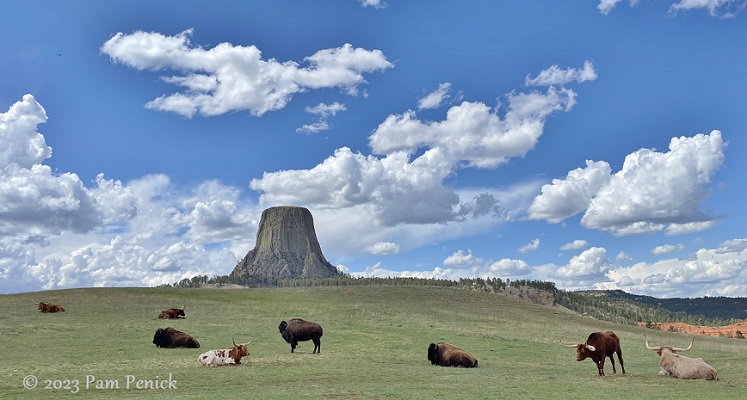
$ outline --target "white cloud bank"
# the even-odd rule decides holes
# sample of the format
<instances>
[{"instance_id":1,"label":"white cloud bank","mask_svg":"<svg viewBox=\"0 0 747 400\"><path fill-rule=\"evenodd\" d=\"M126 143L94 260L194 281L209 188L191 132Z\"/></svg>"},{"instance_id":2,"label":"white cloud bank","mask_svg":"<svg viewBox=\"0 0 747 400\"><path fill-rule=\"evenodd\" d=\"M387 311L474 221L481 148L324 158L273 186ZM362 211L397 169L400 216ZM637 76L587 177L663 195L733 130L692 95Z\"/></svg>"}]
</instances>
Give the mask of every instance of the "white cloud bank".
<instances>
[{"instance_id":1,"label":"white cloud bank","mask_svg":"<svg viewBox=\"0 0 747 400\"><path fill-rule=\"evenodd\" d=\"M239 190L208 181L188 192L181 192L171 186L167 177L161 175L147 176L127 184L98 175L93 187L88 189L75 173L55 173L43 162L53 154L42 134L37 131L37 126L47 121L46 112L31 95L26 95L5 113L0 114L0 142L8 145L0 154L0 286L0 292L7 292L87 286L146 286L172 282L199 274L224 274L238 259L230 247L236 244L246 246L247 230L256 229L256 222L251 219L254 210L248 210L238 198Z\"/></svg>"},{"instance_id":2,"label":"white cloud bank","mask_svg":"<svg viewBox=\"0 0 747 400\"><path fill-rule=\"evenodd\" d=\"M193 30L188 30L173 36L167 36L160 33L137 31L131 34L117 33L101 46L101 52L109 56L113 62L121 63L137 70L177 70L183 75L163 76L162 81L186 88L184 92L161 96L145 105L149 108L176 113L186 117L191 117L198 113L204 116L215 116L234 111L248 110L252 115L260 116L267 112L284 108L294 94L314 89L341 88L348 94L354 95L358 93L358 86L366 82L362 74L389 69L393 66L380 50L368 50L345 44L341 47L321 50L303 60L309 65L304 67L293 61L280 62L274 59L265 60L257 46L235 46L229 43L222 43L210 49L193 46L189 39Z\"/></svg>"},{"instance_id":3,"label":"white cloud bank","mask_svg":"<svg viewBox=\"0 0 747 400\"><path fill-rule=\"evenodd\" d=\"M737 13L745 9L747 2L744 0L681 0L672 4L669 8L669 13L673 14L682 11L686 11L699 9L703 9L707 10L710 16L718 18L730 18L735 17ZM619 3L624 0L600 0L597 7L601 14L606 15ZM630 0L629 2L631 7L639 3L640 0Z\"/></svg>"},{"instance_id":4,"label":"white cloud bank","mask_svg":"<svg viewBox=\"0 0 747 400\"><path fill-rule=\"evenodd\" d=\"M668 234L680 234L702 230L711 226L715 217L699 211L698 207L708 194L706 186L723 163L726 144L722 139L721 132L714 129L709 135L699 134L692 137L671 138L668 152L663 153L650 149L642 149L628 155L621 170L612 175L609 163L586 161L587 166L569 172L565 179L554 179L551 184L543 185L541 194L537 196L527 210L529 219L542 219L552 223L556 223L583 211L581 222L587 228L609 231L619 236L660 231L666 229Z\"/></svg>"}]
</instances>

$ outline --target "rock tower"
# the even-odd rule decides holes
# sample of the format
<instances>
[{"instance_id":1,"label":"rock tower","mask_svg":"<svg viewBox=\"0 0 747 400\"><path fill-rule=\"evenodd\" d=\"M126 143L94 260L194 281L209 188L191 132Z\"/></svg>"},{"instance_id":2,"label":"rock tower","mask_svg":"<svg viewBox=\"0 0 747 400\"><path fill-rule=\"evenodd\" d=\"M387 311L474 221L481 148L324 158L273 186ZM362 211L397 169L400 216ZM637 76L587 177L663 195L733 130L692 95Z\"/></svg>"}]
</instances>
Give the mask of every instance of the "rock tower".
<instances>
[{"instance_id":1,"label":"rock tower","mask_svg":"<svg viewBox=\"0 0 747 400\"><path fill-rule=\"evenodd\" d=\"M339 271L324 258L314 228L312 215L308 209L301 207L281 206L269 208L263 211L260 222L255 246L235 267L233 274L240 276L250 276L267 279L302 278L326 278L338 275Z\"/></svg>"}]
</instances>

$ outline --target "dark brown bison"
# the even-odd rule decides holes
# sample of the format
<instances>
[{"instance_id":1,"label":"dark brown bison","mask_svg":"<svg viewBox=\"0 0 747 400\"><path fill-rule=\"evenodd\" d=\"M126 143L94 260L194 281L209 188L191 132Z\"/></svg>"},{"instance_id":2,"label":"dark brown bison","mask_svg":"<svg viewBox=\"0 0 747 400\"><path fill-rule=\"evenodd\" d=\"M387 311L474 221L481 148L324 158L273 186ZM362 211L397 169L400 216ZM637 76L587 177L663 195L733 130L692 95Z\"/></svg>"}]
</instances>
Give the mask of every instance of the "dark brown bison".
<instances>
[{"instance_id":1,"label":"dark brown bison","mask_svg":"<svg viewBox=\"0 0 747 400\"><path fill-rule=\"evenodd\" d=\"M612 364L613 374L616 374L615 362L612 355L616 353L622 369L622 374L625 374L625 369L623 364L622 353L619 339L616 334L611 331L606 332L595 332L589 335L585 343L574 345L564 345L567 347L575 347L577 350L576 360L580 362L587 358L591 358L597 366L599 376L604 376L604 366L605 358L608 356Z\"/></svg>"},{"instance_id":2,"label":"dark brown bison","mask_svg":"<svg viewBox=\"0 0 747 400\"><path fill-rule=\"evenodd\" d=\"M36 302L32 299L33 302L38 305L38 310L43 313L50 313L65 312L65 310L61 305L55 304L51 304L51 300L47 302Z\"/></svg>"},{"instance_id":3,"label":"dark brown bison","mask_svg":"<svg viewBox=\"0 0 747 400\"><path fill-rule=\"evenodd\" d=\"M289 322L283 321L279 324L279 330L281 335L286 342L291 344L291 352L293 353L298 344L298 342L312 340L314 344L314 348L313 353L320 353L320 340L323 334L323 329L318 323L304 320L299 318L293 318L288 321Z\"/></svg>"},{"instance_id":4,"label":"dark brown bison","mask_svg":"<svg viewBox=\"0 0 747 400\"><path fill-rule=\"evenodd\" d=\"M153 342L157 347L166 348L178 348L182 347L191 348L199 348L200 346L199 342L190 335L170 327L165 328L158 328L155 332Z\"/></svg>"},{"instance_id":5,"label":"dark brown bison","mask_svg":"<svg viewBox=\"0 0 747 400\"><path fill-rule=\"evenodd\" d=\"M186 316L184 310L184 305L181 309L177 308L171 308L160 312L158 316L159 319L173 319L186 318Z\"/></svg>"},{"instance_id":6,"label":"dark brown bison","mask_svg":"<svg viewBox=\"0 0 747 400\"><path fill-rule=\"evenodd\" d=\"M428 348L428 360L434 365L456 367L474 368L478 366L478 362L477 359L462 349L446 342L440 342L436 343L431 343Z\"/></svg>"}]
</instances>

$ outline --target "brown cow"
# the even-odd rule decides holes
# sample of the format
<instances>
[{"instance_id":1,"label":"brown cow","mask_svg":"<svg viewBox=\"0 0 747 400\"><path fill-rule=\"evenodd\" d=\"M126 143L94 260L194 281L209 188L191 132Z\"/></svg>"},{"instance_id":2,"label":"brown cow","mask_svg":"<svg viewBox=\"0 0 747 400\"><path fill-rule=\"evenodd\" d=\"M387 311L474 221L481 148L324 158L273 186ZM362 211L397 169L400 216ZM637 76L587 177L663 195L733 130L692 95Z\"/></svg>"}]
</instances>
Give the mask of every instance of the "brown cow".
<instances>
[{"instance_id":1,"label":"brown cow","mask_svg":"<svg viewBox=\"0 0 747 400\"><path fill-rule=\"evenodd\" d=\"M228 365L233 366L241 364L240 359L249 355L248 346L253 340L253 338L250 342L237 345L234 340L233 342L234 346L232 348L211 350L201 354L198 358L198 363L205 366L212 366L214 367Z\"/></svg>"},{"instance_id":2,"label":"brown cow","mask_svg":"<svg viewBox=\"0 0 747 400\"><path fill-rule=\"evenodd\" d=\"M675 353L687 351L691 349L694 341L694 336L688 348L683 349L675 347L667 346L653 347L649 345L646 335L644 335L646 348L650 350L655 350L660 357L659 366L660 364L660 375L673 376L682 379L701 379L712 380L717 379L717 373L716 369L709 365L701 358L691 358Z\"/></svg>"},{"instance_id":3,"label":"brown cow","mask_svg":"<svg viewBox=\"0 0 747 400\"><path fill-rule=\"evenodd\" d=\"M177 308L171 308L160 312L158 316L159 319L173 319L186 318L186 316L184 310L185 306L184 305L181 309Z\"/></svg>"},{"instance_id":4,"label":"brown cow","mask_svg":"<svg viewBox=\"0 0 747 400\"><path fill-rule=\"evenodd\" d=\"M199 348L200 346L199 342L190 335L170 327L165 328L158 328L154 335L153 342L157 347L168 348L177 348L181 347L192 348Z\"/></svg>"},{"instance_id":5,"label":"brown cow","mask_svg":"<svg viewBox=\"0 0 747 400\"><path fill-rule=\"evenodd\" d=\"M611 331L605 332L595 332L589 335L585 343L574 345L565 345L565 347L575 347L577 350L576 360L580 362L587 358L591 358L597 366L599 376L605 376L604 371L604 366L605 358L608 356L612 364L613 374L616 374L615 362L613 358L614 353L616 353L622 369L622 374L625 374L625 369L623 364L622 353L619 339L616 334Z\"/></svg>"},{"instance_id":6,"label":"brown cow","mask_svg":"<svg viewBox=\"0 0 747 400\"><path fill-rule=\"evenodd\" d=\"M431 343L428 348L428 352L427 359L434 365L471 368L479 366L477 359L462 349L446 342L440 342L436 344Z\"/></svg>"},{"instance_id":7,"label":"brown cow","mask_svg":"<svg viewBox=\"0 0 747 400\"><path fill-rule=\"evenodd\" d=\"M50 313L65 312L65 310L61 305L55 304L51 304L51 300L47 302L35 302L32 298L32 302L33 302L38 305L38 310L43 313Z\"/></svg>"}]
</instances>

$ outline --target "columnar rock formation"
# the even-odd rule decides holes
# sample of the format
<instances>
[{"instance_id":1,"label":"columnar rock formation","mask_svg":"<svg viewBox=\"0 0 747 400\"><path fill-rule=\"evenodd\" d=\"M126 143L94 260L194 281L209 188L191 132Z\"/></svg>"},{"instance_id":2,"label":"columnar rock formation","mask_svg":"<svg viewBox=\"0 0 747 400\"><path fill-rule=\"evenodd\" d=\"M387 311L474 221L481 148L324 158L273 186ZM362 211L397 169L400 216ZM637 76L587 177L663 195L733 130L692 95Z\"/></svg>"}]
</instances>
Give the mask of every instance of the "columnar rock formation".
<instances>
[{"instance_id":1,"label":"columnar rock formation","mask_svg":"<svg viewBox=\"0 0 747 400\"><path fill-rule=\"evenodd\" d=\"M282 278L326 278L338 275L339 271L324 258L314 228L312 215L308 209L301 207L282 206L269 208L263 211L259 227L255 247L240 261L233 271L233 275L275 279Z\"/></svg>"}]
</instances>

